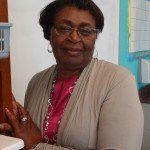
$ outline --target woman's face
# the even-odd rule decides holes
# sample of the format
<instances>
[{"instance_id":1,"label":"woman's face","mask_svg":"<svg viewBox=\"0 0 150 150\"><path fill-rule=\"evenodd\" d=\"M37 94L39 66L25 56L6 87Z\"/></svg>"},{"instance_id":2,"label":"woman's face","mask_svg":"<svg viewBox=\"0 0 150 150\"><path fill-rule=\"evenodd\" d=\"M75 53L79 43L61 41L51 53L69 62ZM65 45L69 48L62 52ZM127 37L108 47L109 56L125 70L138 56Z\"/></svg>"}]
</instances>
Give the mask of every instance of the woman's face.
<instances>
[{"instance_id":1,"label":"woman's face","mask_svg":"<svg viewBox=\"0 0 150 150\"><path fill-rule=\"evenodd\" d=\"M95 29L95 21L91 14L90 15L89 11L77 9L76 7L71 6L67 6L59 11L56 15L54 19L54 27L52 27L51 32L50 41L58 66L63 67L65 67L69 69L78 69L83 68L89 63L92 58L95 42L96 38L96 34L93 33L93 34L89 36L83 34L86 34L83 32L89 31L89 29ZM70 34L66 36L67 32L72 28L73 28ZM76 29L79 29L79 34L78 34Z\"/></svg>"}]
</instances>

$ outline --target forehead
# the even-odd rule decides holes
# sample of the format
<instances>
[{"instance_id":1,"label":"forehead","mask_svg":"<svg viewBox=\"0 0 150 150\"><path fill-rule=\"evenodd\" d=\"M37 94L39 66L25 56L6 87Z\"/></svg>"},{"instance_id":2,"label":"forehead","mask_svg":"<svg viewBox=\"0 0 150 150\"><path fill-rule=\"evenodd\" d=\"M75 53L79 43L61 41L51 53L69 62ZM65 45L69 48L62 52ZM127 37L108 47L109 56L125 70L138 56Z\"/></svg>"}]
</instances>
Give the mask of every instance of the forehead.
<instances>
[{"instance_id":1,"label":"forehead","mask_svg":"<svg viewBox=\"0 0 150 150\"><path fill-rule=\"evenodd\" d=\"M91 14L88 10L79 9L73 6L66 6L66 7L61 9L55 16L54 19L54 23L68 22L66 21L70 22L70 24L77 26L81 24L87 24L93 27L95 27L95 20Z\"/></svg>"}]
</instances>

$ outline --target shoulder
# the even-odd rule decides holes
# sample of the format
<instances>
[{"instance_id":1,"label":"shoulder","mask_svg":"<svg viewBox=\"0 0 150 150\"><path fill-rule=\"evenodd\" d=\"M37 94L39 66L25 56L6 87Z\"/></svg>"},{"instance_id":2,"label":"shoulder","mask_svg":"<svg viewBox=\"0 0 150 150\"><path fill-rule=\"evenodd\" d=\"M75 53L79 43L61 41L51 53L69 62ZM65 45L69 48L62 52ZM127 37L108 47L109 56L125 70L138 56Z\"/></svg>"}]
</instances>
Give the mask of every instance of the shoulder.
<instances>
[{"instance_id":1,"label":"shoulder","mask_svg":"<svg viewBox=\"0 0 150 150\"><path fill-rule=\"evenodd\" d=\"M34 82L37 83L41 81L42 80L44 80L50 77L50 76L54 70L56 65L54 65L52 66L37 73L32 77L29 83L29 84Z\"/></svg>"},{"instance_id":2,"label":"shoulder","mask_svg":"<svg viewBox=\"0 0 150 150\"><path fill-rule=\"evenodd\" d=\"M28 84L26 92L27 94L29 90L30 91L32 92L33 90L41 87L45 84L47 84L48 80L49 80L52 74L55 69L55 66L57 65L54 65L37 73L32 77Z\"/></svg>"},{"instance_id":3,"label":"shoulder","mask_svg":"<svg viewBox=\"0 0 150 150\"><path fill-rule=\"evenodd\" d=\"M126 68L122 66L120 66L116 64L114 64L110 62L103 60L93 59L92 61L94 69L95 68L97 69L95 70L100 70L104 73L107 72L109 74L114 75L118 75L122 76L120 75L126 76L131 75L131 72Z\"/></svg>"},{"instance_id":4,"label":"shoulder","mask_svg":"<svg viewBox=\"0 0 150 150\"><path fill-rule=\"evenodd\" d=\"M27 108L28 103L32 97L36 97L34 96L37 95L36 93L38 92L38 94L42 91L43 91L45 87L46 87L49 82L48 82L55 68L55 65L52 66L46 69L35 74L31 79L28 84L25 95L25 107Z\"/></svg>"},{"instance_id":5,"label":"shoulder","mask_svg":"<svg viewBox=\"0 0 150 150\"><path fill-rule=\"evenodd\" d=\"M126 68L122 66L120 66L116 64L114 64L110 62L103 60L92 60L94 61L94 65L96 65L98 70L99 69L102 68L100 69L104 71L102 72L107 72L107 73L111 72L111 74L117 74L115 73L124 74L128 74L128 75L132 73Z\"/></svg>"},{"instance_id":6,"label":"shoulder","mask_svg":"<svg viewBox=\"0 0 150 150\"><path fill-rule=\"evenodd\" d=\"M103 60L98 60L94 59L92 63L93 63L93 71L99 76L97 77L104 81L108 83L106 84L112 85L120 83L126 80L135 80L134 77L130 71L126 68L122 66L120 66L116 64L111 63Z\"/></svg>"}]
</instances>

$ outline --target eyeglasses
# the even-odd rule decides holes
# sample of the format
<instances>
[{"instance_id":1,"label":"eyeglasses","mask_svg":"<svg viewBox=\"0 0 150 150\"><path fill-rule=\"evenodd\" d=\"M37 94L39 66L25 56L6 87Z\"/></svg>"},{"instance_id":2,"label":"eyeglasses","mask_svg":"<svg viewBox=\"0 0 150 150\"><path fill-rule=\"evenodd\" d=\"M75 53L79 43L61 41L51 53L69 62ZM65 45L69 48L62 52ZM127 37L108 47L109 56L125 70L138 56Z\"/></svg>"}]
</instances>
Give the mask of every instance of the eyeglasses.
<instances>
[{"instance_id":1,"label":"eyeglasses","mask_svg":"<svg viewBox=\"0 0 150 150\"><path fill-rule=\"evenodd\" d=\"M100 31L101 30L90 28L91 27L87 27L77 28L79 29L75 28L72 28L71 26L64 24L58 24L60 25L55 25L53 26L55 30L57 35L59 35L69 37L73 32L75 30L80 38L85 39L89 39L95 37L95 35L97 35Z\"/></svg>"}]
</instances>

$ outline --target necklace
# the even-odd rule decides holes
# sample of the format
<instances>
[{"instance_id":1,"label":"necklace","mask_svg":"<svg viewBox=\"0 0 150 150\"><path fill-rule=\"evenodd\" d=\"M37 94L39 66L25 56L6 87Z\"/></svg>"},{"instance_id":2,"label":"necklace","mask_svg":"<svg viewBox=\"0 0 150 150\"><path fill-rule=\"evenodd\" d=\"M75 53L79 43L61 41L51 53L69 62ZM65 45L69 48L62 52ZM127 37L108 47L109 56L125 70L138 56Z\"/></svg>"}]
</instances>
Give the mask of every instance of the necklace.
<instances>
[{"instance_id":1,"label":"necklace","mask_svg":"<svg viewBox=\"0 0 150 150\"><path fill-rule=\"evenodd\" d=\"M58 82L59 82L56 77L55 77L52 83L52 86L50 94L50 98L48 100L48 111L47 111L45 119L43 125L43 137L46 143L56 144L56 143L58 128L60 124L62 116L64 112L69 99L76 83L77 83L77 77L70 78L67 82L65 81L61 81L64 82L66 85L69 81L70 82L68 86L68 87L63 84L62 85L63 87L60 87L58 93L56 94L54 98L54 94L57 87ZM59 120L56 121L55 124L53 124L55 119L54 115L59 113L56 111L59 111L60 111L60 110L58 110L57 105L57 104L61 102L57 100L61 100L62 100L61 108L61 111L60 113L58 117L59 117ZM67 97L63 98L64 99L59 98L57 99L57 95L58 95L62 92L62 90L65 86L65 92ZM49 129L51 134L49 137ZM50 126L51 124L51 128ZM56 85L56 88L55 87Z\"/></svg>"}]
</instances>

